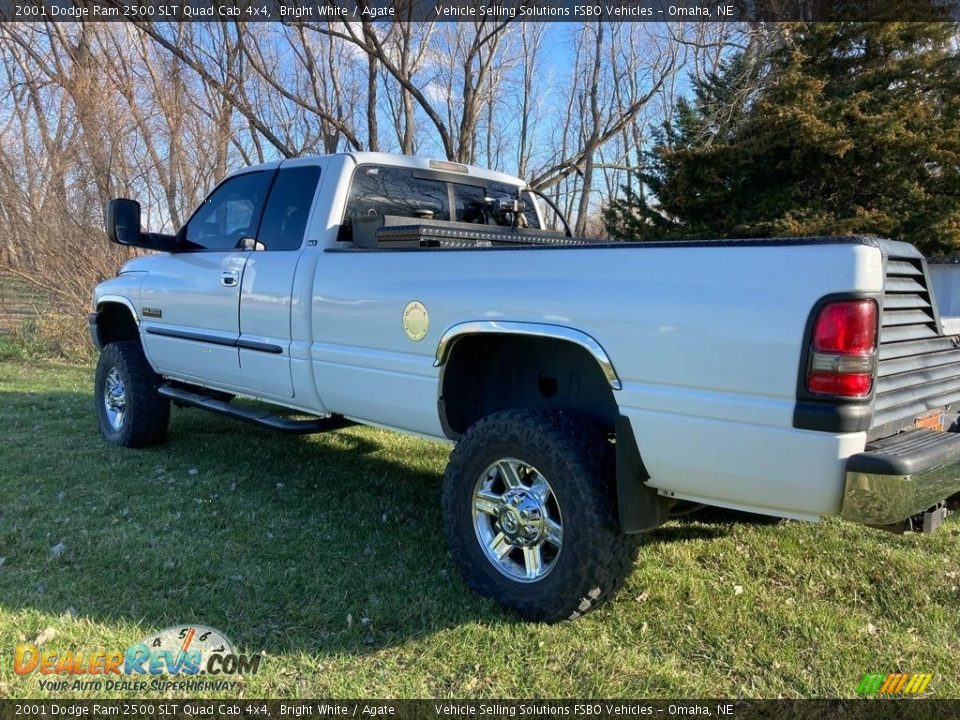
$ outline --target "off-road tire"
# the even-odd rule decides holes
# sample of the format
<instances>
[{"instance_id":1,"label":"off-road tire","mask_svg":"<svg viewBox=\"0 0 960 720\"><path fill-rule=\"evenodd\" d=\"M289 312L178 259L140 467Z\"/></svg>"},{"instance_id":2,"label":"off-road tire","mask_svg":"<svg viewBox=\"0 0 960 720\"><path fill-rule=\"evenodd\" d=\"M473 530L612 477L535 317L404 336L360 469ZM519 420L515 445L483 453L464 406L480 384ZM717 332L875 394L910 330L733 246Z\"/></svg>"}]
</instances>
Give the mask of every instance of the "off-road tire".
<instances>
[{"instance_id":1,"label":"off-road tire","mask_svg":"<svg viewBox=\"0 0 960 720\"><path fill-rule=\"evenodd\" d=\"M450 552L465 581L474 591L491 598L527 619L550 622L573 619L595 608L623 584L636 557L639 537L621 532L616 511L613 446L607 434L591 421L570 413L532 409L517 409L500 412L479 421L464 434L452 453L443 481L442 512ZM522 582L507 577L485 556L473 522L473 492L479 477L489 465L502 458L515 458L536 467L550 484L563 518L563 541L554 568L538 581Z\"/></svg>"},{"instance_id":2,"label":"off-road tire","mask_svg":"<svg viewBox=\"0 0 960 720\"><path fill-rule=\"evenodd\" d=\"M124 447L135 448L159 444L165 440L170 419L170 401L158 393L157 388L163 380L150 366L139 343L127 341L108 344L102 349L96 370L94 395L99 428L102 435L107 441ZM119 429L114 428L108 419L104 396L107 376L114 367L124 385L126 401L124 416Z\"/></svg>"}]
</instances>

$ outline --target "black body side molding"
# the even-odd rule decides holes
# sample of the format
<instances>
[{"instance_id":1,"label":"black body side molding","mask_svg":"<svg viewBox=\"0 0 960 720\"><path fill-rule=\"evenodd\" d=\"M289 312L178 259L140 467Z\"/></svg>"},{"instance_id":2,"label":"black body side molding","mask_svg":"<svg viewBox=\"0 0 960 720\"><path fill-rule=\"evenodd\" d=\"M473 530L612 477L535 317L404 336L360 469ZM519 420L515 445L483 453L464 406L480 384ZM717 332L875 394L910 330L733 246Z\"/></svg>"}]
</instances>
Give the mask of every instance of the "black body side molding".
<instances>
[{"instance_id":1,"label":"black body side molding","mask_svg":"<svg viewBox=\"0 0 960 720\"><path fill-rule=\"evenodd\" d=\"M283 354L283 348L277 345L240 339L229 339L205 334L151 326L145 329L148 334L164 336L229 347L252 350L274 354Z\"/></svg>"}]
</instances>

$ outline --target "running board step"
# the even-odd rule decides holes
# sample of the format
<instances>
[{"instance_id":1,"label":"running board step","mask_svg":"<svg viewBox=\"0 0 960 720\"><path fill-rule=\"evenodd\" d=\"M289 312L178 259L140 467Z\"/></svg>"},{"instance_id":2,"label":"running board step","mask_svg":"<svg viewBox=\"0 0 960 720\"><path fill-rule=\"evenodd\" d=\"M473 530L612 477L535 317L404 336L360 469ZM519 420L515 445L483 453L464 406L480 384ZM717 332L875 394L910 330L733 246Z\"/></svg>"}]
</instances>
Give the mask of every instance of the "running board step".
<instances>
[{"instance_id":1,"label":"running board step","mask_svg":"<svg viewBox=\"0 0 960 720\"><path fill-rule=\"evenodd\" d=\"M309 420L292 420L258 409L240 406L167 384L158 387L159 394L169 398L175 402L247 422L278 431L291 434L304 434L317 433L349 426L353 424L340 416L331 416Z\"/></svg>"}]
</instances>

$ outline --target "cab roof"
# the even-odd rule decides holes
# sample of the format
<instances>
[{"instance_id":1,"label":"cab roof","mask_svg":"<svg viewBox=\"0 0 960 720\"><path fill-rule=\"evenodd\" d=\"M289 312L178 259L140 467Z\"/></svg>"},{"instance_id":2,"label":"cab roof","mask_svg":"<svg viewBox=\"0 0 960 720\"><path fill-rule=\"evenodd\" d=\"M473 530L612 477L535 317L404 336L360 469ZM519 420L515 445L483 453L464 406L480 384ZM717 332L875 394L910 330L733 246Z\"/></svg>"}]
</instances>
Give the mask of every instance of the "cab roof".
<instances>
[{"instance_id":1,"label":"cab roof","mask_svg":"<svg viewBox=\"0 0 960 720\"><path fill-rule=\"evenodd\" d=\"M465 175L517 186L526 187L526 182L513 176L496 171L460 163L454 163L415 156L391 153L369 152L354 152L329 155L311 155L268 162L238 169L231 173L228 177L254 171L275 169L281 166L318 164L320 160L333 157L350 157L356 165L372 164L456 173L463 172L459 170L451 170L451 166L465 169Z\"/></svg>"}]
</instances>

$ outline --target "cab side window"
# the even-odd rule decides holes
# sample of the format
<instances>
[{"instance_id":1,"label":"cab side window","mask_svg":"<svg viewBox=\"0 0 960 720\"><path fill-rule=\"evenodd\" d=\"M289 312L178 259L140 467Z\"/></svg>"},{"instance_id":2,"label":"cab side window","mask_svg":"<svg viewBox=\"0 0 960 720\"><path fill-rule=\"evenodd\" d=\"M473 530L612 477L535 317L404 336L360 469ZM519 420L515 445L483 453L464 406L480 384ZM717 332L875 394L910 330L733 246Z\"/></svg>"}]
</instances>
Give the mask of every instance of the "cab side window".
<instances>
[{"instance_id":1,"label":"cab side window","mask_svg":"<svg viewBox=\"0 0 960 720\"><path fill-rule=\"evenodd\" d=\"M272 173L263 171L242 174L225 181L208 197L188 222L183 235L183 250L228 250L239 249L242 239L255 236L263 203Z\"/></svg>"},{"instance_id":2,"label":"cab side window","mask_svg":"<svg viewBox=\"0 0 960 720\"><path fill-rule=\"evenodd\" d=\"M301 246L320 176L320 168L315 166L306 166L284 169L279 171L272 187L264 212L257 239L266 251L282 250L298 250Z\"/></svg>"}]
</instances>

